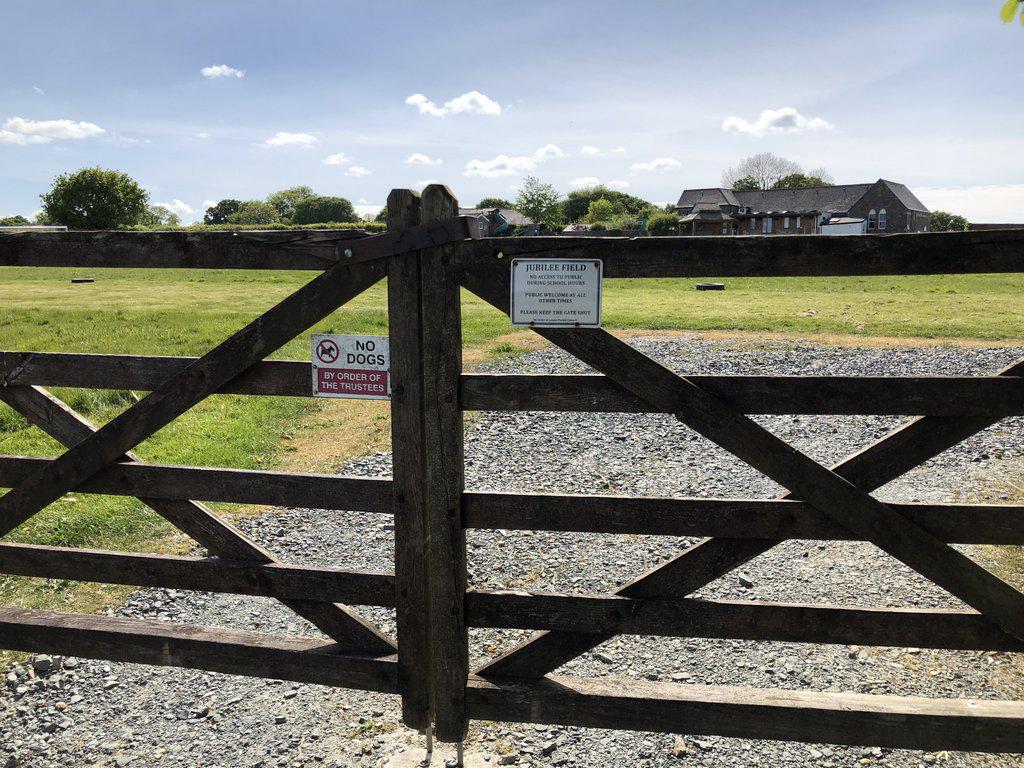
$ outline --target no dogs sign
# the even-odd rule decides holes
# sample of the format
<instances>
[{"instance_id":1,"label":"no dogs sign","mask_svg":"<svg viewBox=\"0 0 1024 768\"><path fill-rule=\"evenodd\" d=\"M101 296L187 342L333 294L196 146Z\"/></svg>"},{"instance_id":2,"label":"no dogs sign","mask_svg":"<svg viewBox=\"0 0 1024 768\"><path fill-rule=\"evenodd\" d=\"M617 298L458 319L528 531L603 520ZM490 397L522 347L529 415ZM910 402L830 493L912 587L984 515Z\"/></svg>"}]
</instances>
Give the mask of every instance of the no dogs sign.
<instances>
[{"instance_id":1,"label":"no dogs sign","mask_svg":"<svg viewBox=\"0 0 1024 768\"><path fill-rule=\"evenodd\" d=\"M601 260L535 259L513 259L511 269L511 292L510 315L513 326L554 327L601 327L601 298L602 264Z\"/></svg>"},{"instance_id":2,"label":"no dogs sign","mask_svg":"<svg viewBox=\"0 0 1024 768\"><path fill-rule=\"evenodd\" d=\"M375 399L389 399L391 393L389 343L387 337L326 334L313 334L312 339L312 375L313 395L320 397Z\"/></svg>"}]
</instances>

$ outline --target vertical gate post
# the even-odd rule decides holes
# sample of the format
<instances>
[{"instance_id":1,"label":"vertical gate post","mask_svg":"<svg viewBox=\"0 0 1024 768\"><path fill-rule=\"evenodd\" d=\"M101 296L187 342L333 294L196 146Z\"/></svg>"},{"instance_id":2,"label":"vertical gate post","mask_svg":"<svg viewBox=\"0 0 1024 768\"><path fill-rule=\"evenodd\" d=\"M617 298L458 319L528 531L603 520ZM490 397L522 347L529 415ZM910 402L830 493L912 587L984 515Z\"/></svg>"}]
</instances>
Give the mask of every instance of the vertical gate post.
<instances>
[{"instance_id":1,"label":"vertical gate post","mask_svg":"<svg viewBox=\"0 0 1024 768\"><path fill-rule=\"evenodd\" d=\"M464 598L467 586L466 543L460 516L464 479L463 417L459 400L459 381L462 365L462 346L460 290L455 271L455 247L443 246L425 250L420 259L423 356L423 419L426 450L425 491L427 538L427 570L430 595L430 644L432 660L432 691L436 734L439 740L450 742L464 740L467 731L466 690L468 675L468 639L464 613ZM422 222L458 217L458 201L445 185L431 184L422 192Z\"/></svg>"},{"instance_id":2,"label":"vertical gate post","mask_svg":"<svg viewBox=\"0 0 1024 768\"><path fill-rule=\"evenodd\" d=\"M426 459L422 420L423 403L420 262L420 252L409 252L389 259L388 267L388 307L392 386L391 421L393 468L396 595L396 617L398 641L398 677L404 723L411 728L424 731L430 724L430 679L429 605L426 566L426 539L423 478ZM390 232L418 225L421 217L421 201L418 193L405 189L393 189L387 198L387 224Z\"/></svg>"}]
</instances>

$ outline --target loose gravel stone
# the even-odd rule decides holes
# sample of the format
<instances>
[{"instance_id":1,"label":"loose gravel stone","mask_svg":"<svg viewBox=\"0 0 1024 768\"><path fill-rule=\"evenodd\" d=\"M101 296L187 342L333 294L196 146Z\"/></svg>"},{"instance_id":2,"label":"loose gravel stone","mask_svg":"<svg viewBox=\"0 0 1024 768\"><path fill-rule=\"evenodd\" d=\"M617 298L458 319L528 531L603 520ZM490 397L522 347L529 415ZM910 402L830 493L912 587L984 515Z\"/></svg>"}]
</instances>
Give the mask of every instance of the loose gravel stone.
<instances>
[{"instance_id":1,"label":"loose gravel stone","mask_svg":"<svg viewBox=\"0 0 1024 768\"><path fill-rule=\"evenodd\" d=\"M176 669L39 656L7 669L0 695L0 766L179 766L186 768L415 765L398 759L423 749L423 738L401 728L398 700L383 695ZM466 435L466 486L479 490L727 497L772 497L783 489L669 417L645 414L487 413L471 418ZM563 674L624 676L664 682L941 697L1024 699L1022 660L1009 654L621 636L560 669ZM466 750L472 764L628 768L690 766L1014 766L1020 757L856 748L719 738L698 734L652 734L474 722ZM991 374L1024 355L1024 349L938 346L888 349L839 348L781 341L705 340L679 336L630 339L630 343L675 371L706 374L937 375ZM706 597L913 607L959 607L960 603L868 544L790 540L695 594ZM694 539L470 530L467 539L471 586L597 593L608 591L678 554ZM287 562L389 571L393 566L393 524L376 514L281 508L239 523L245 533ZM877 491L881 499L907 501L1006 501L1024 466L1024 419L1006 419ZM318 635L314 628L273 600L147 588L133 593L116 615L288 634ZM791 415L757 417L758 422L821 462L830 463L878 439L905 420L899 417L832 417ZM574 373L588 369L559 350L546 349L487 366L497 372ZM473 663L483 662L529 636L527 632L472 630ZM369 476L390 475L390 455L381 453L338 465L338 472ZM366 607L359 612L393 634L394 611ZM969 554L990 565L991 550L976 546Z\"/></svg>"}]
</instances>

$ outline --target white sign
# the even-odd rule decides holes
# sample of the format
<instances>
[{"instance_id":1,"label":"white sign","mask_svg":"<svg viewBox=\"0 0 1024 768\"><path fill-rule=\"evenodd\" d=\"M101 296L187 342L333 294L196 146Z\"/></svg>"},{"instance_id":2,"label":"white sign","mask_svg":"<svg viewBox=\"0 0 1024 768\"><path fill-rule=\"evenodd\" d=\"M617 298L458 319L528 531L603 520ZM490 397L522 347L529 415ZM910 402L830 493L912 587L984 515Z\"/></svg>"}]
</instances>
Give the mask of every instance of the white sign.
<instances>
[{"instance_id":1,"label":"white sign","mask_svg":"<svg viewBox=\"0 0 1024 768\"><path fill-rule=\"evenodd\" d=\"M326 334L313 334L312 339L312 374L313 396L322 397L373 399L389 399L391 392L389 341L387 337Z\"/></svg>"},{"instance_id":2,"label":"white sign","mask_svg":"<svg viewBox=\"0 0 1024 768\"><path fill-rule=\"evenodd\" d=\"M601 260L529 259L513 259L511 267L511 294L510 315L513 326L554 327L601 327L601 300L602 264Z\"/></svg>"}]
</instances>

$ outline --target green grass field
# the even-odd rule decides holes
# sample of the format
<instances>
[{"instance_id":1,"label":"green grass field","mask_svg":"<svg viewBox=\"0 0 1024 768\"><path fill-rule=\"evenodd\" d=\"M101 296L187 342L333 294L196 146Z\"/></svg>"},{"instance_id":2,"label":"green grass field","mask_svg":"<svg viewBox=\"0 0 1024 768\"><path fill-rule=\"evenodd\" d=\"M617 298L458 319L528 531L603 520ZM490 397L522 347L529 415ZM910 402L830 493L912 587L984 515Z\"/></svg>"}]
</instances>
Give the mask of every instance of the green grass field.
<instances>
[{"instance_id":1,"label":"green grass field","mask_svg":"<svg viewBox=\"0 0 1024 768\"><path fill-rule=\"evenodd\" d=\"M978 275L933 277L728 279L726 292L696 292L692 280L608 280L605 285L604 320L609 328L723 330L991 340L1024 339L1024 275ZM194 356L207 350L313 277L313 273L161 270L89 270L0 268L0 349ZM137 451L145 461L253 468L274 466L281 461L287 436L299 429L330 429L316 414L327 406L307 399L221 396L210 398L141 445ZM127 549L157 549L168 531L161 519L130 499L69 494L19 529L10 538L35 543ZM467 294L464 305L464 338L468 348L502 354L514 351L508 318ZM379 284L315 327L316 332L386 333L386 286ZM44 589L26 589L27 580L0 580L0 604L65 605L81 610L110 596L111 591L84 594L70 585L47 583ZM0 454L53 455L61 448L0 403ZM96 423L104 423L134 400L131 392L56 391ZM274 357L300 359L309 358L307 335L286 344ZM70 285L71 276L95 276L94 284Z\"/></svg>"}]
</instances>

